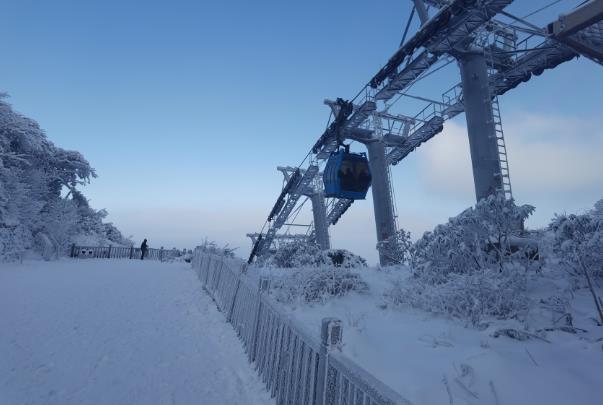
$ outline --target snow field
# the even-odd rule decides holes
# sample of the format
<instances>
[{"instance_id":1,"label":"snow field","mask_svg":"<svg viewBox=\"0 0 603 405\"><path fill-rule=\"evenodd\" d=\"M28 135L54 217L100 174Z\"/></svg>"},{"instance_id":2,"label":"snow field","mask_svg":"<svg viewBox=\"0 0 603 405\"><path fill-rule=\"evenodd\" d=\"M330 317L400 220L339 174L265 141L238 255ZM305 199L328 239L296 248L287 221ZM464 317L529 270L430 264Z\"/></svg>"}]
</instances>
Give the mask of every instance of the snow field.
<instances>
[{"instance_id":1,"label":"snow field","mask_svg":"<svg viewBox=\"0 0 603 405\"><path fill-rule=\"evenodd\" d=\"M343 321L343 353L416 405L570 405L597 405L602 403L603 393L603 327L596 326L592 318L596 314L588 290L579 290L572 302L574 325L588 331L575 334L558 331L545 332L546 342L537 338L526 341L519 341L504 337L493 338L494 331L504 327L524 329L518 322L490 320L486 329L465 328L461 322L438 317L423 311L392 307L382 296L400 274L376 271L372 269L354 269L370 287L367 293L352 292L345 296L311 304L300 302L284 305L291 316L308 330L317 330L323 317L337 317ZM540 280L538 285L546 284Z\"/></svg>"},{"instance_id":2,"label":"snow field","mask_svg":"<svg viewBox=\"0 0 603 405\"><path fill-rule=\"evenodd\" d=\"M22 265L0 264L0 383L0 405L41 404L49 405L88 404L269 404L273 402L245 355L236 334L212 301L201 289L194 273L186 263L169 264L149 261L100 260L45 262L27 262Z\"/></svg>"}]
</instances>

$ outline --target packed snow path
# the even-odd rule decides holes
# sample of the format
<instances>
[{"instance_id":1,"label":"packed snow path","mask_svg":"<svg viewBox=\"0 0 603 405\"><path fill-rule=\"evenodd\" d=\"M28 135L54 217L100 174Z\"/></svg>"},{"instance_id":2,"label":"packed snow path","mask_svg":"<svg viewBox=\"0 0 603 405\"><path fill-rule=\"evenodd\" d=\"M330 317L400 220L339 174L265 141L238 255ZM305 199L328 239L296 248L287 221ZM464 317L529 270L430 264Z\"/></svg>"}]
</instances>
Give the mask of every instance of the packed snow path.
<instances>
[{"instance_id":1,"label":"packed snow path","mask_svg":"<svg viewBox=\"0 0 603 405\"><path fill-rule=\"evenodd\" d=\"M0 405L43 404L111 404L269 404L273 403L256 373L248 362L236 334L212 301L203 291L189 265L119 260L81 260L83 261L32 262L21 265L0 265Z\"/></svg>"}]
</instances>

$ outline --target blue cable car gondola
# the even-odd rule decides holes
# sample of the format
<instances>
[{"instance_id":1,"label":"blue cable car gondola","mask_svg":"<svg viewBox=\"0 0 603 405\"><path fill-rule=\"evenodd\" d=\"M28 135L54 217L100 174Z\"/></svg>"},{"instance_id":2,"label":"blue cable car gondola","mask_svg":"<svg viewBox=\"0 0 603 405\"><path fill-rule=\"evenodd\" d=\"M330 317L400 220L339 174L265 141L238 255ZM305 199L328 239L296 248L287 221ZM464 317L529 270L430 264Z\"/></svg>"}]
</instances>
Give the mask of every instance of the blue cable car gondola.
<instances>
[{"instance_id":1,"label":"blue cable car gondola","mask_svg":"<svg viewBox=\"0 0 603 405\"><path fill-rule=\"evenodd\" d=\"M323 172L323 178L326 197L344 198L353 200L364 199L371 184L372 179L367 157L365 153L351 153L344 149L341 149L331 154Z\"/></svg>"}]
</instances>

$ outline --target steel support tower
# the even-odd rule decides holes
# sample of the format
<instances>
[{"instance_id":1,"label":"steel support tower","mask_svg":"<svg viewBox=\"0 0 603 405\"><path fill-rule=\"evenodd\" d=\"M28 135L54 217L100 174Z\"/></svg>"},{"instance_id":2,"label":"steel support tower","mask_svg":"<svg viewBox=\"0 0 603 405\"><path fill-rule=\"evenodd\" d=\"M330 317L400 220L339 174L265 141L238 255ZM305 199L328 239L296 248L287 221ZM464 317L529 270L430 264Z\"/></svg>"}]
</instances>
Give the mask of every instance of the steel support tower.
<instances>
[{"instance_id":1,"label":"steel support tower","mask_svg":"<svg viewBox=\"0 0 603 405\"><path fill-rule=\"evenodd\" d=\"M500 163L493 115L491 95L489 89L488 72L483 49L470 49L457 57L460 68L464 103L471 158L476 199L478 201L503 189L502 179L500 171Z\"/></svg>"},{"instance_id":2,"label":"steel support tower","mask_svg":"<svg viewBox=\"0 0 603 405\"><path fill-rule=\"evenodd\" d=\"M312 199L314 224L306 234L306 239L314 240L322 247L328 247L328 226L336 224L352 204L354 200L320 198L320 169L342 140L352 140L366 145L373 174L373 196L377 236L380 242L396 233L395 205L389 175L389 166L398 164L420 146L442 132L445 121L465 112L472 164L476 199L481 199L501 190L507 198L512 198L508 159L502 128L498 97L550 69L582 55L603 66L603 0L585 1L573 10L565 11L558 19L543 27L504 11L514 0L412 0L413 8L399 48L351 101L328 102L332 109L333 119L311 149L309 163L294 169L277 200L262 231L257 236L249 261L269 251L273 241L279 240L278 231L297 216L300 196ZM459 64L461 82L434 98L409 93L409 89L455 60ZM419 100L426 103L418 112L392 112L392 108L401 98ZM419 16L420 26L413 35L406 36L415 13Z\"/></svg>"},{"instance_id":3,"label":"steel support tower","mask_svg":"<svg viewBox=\"0 0 603 405\"><path fill-rule=\"evenodd\" d=\"M322 250L330 249L330 240L328 230L328 226L324 192L321 190L314 190L314 192L309 196L312 204L313 219L314 235L315 241Z\"/></svg>"}]
</instances>

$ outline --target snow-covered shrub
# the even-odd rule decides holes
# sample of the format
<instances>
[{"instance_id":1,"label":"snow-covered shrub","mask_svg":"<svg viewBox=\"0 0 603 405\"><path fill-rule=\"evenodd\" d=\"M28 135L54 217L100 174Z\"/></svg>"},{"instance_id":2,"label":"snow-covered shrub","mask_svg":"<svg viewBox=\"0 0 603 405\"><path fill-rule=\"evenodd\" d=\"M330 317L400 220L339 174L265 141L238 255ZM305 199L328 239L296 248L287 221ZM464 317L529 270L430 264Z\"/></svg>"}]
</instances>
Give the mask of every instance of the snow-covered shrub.
<instances>
[{"instance_id":1,"label":"snow-covered shrub","mask_svg":"<svg viewBox=\"0 0 603 405\"><path fill-rule=\"evenodd\" d=\"M449 273L447 277L436 284L432 284L429 280L409 278L397 281L392 288L386 292L386 299L393 304L413 307L437 314L459 319L475 326L488 319L522 319L528 309L528 299L526 295L526 273L513 268L505 267L502 271L495 269L485 269L481 272L465 273Z\"/></svg>"},{"instance_id":2,"label":"snow-covered shrub","mask_svg":"<svg viewBox=\"0 0 603 405\"><path fill-rule=\"evenodd\" d=\"M496 267L501 271L506 263L520 261L534 248L527 243L522 246L513 243L514 239L520 238L524 221L534 211L534 207L528 205L518 206L511 200L506 200L503 194L497 194L481 200L473 208L469 208L456 217L450 219L447 224L437 226L432 232L427 232L410 248L410 263L417 276L433 284L446 281L449 273L461 274L470 273Z\"/></svg>"},{"instance_id":3,"label":"snow-covered shrub","mask_svg":"<svg viewBox=\"0 0 603 405\"><path fill-rule=\"evenodd\" d=\"M192 250L182 249L182 250L175 248L170 249L166 249L164 253L164 257L163 261L168 262L183 262L190 263L192 262L193 254Z\"/></svg>"},{"instance_id":4,"label":"snow-covered shrub","mask_svg":"<svg viewBox=\"0 0 603 405\"><path fill-rule=\"evenodd\" d=\"M411 252L412 245L410 232L406 231L403 229L399 229L393 236L377 244L377 249L381 255L385 257L393 264L404 264L409 261Z\"/></svg>"},{"instance_id":5,"label":"snow-covered shrub","mask_svg":"<svg viewBox=\"0 0 603 405\"><path fill-rule=\"evenodd\" d=\"M548 228L554 233L553 251L563 263L580 275L585 267L593 277L603 277L603 217L595 209L592 212L581 215L557 215L552 221Z\"/></svg>"},{"instance_id":6,"label":"snow-covered shrub","mask_svg":"<svg viewBox=\"0 0 603 405\"><path fill-rule=\"evenodd\" d=\"M562 264L576 276L583 276L590 291L599 316L599 322L603 326L603 304L600 299L592 279L603 279L603 200L599 200L592 211L582 215L559 215L554 218L549 228L554 233L553 250Z\"/></svg>"},{"instance_id":7,"label":"snow-covered shrub","mask_svg":"<svg viewBox=\"0 0 603 405\"><path fill-rule=\"evenodd\" d=\"M304 302L318 302L323 301L331 297L340 297L352 291L360 292L364 292L368 290L367 284L361 279L359 275L347 269L340 267L329 266L327 267L307 267L288 269L284 269L271 277L271 293L277 301L288 303L294 302L300 300Z\"/></svg>"},{"instance_id":8,"label":"snow-covered shrub","mask_svg":"<svg viewBox=\"0 0 603 405\"><path fill-rule=\"evenodd\" d=\"M590 213L592 217L600 221L603 220L603 199L601 199L595 203L594 207Z\"/></svg>"},{"instance_id":9,"label":"snow-covered shrub","mask_svg":"<svg viewBox=\"0 0 603 405\"><path fill-rule=\"evenodd\" d=\"M274 252L268 256L261 259L258 265L265 267L290 268L333 266L347 268L366 267L366 260L344 249L339 249L321 250L317 244L311 242L301 241L295 241L283 244Z\"/></svg>"},{"instance_id":10,"label":"snow-covered shrub","mask_svg":"<svg viewBox=\"0 0 603 405\"><path fill-rule=\"evenodd\" d=\"M366 267L367 263L365 259L360 256L354 254L344 249L330 249L323 252L331 260L326 264L331 264L336 267L347 268L353 268Z\"/></svg>"},{"instance_id":11,"label":"snow-covered shrub","mask_svg":"<svg viewBox=\"0 0 603 405\"><path fill-rule=\"evenodd\" d=\"M285 268L296 268L308 266L313 267L321 266L327 264L324 256L321 250L317 244L303 241L295 241L283 244L272 254L265 259L264 265L272 267Z\"/></svg>"},{"instance_id":12,"label":"snow-covered shrub","mask_svg":"<svg viewBox=\"0 0 603 405\"><path fill-rule=\"evenodd\" d=\"M234 258L235 254L236 248L229 248L228 244L220 248L217 243L213 241L209 241L205 239L204 243L198 247L203 251L207 253L223 256L230 258Z\"/></svg>"},{"instance_id":13,"label":"snow-covered shrub","mask_svg":"<svg viewBox=\"0 0 603 405\"><path fill-rule=\"evenodd\" d=\"M523 221L533 212L534 207L528 205L518 206L500 194L479 201L476 206L465 211L445 224L437 226L432 232L427 232L409 250L410 266L413 274L385 295L395 304L404 304L440 314L462 319L475 325L485 318L501 318L506 319L519 317L525 310L527 304L526 291L525 256L536 248L530 243L517 243L523 228Z\"/></svg>"}]
</instances>

